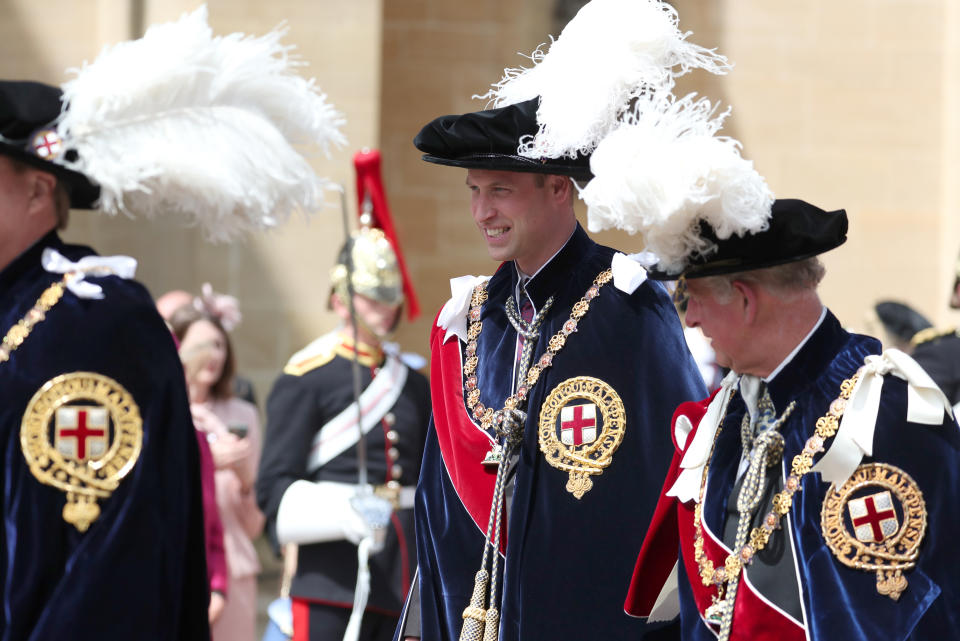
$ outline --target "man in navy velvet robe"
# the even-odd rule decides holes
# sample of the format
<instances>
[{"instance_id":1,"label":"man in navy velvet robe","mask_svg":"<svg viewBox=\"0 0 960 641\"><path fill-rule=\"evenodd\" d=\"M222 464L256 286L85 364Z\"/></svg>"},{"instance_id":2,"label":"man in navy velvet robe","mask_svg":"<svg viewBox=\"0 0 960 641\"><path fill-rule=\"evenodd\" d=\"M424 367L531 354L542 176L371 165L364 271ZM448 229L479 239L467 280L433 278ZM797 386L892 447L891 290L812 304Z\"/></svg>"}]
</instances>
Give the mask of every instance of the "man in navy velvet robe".
<instances>
[{"instance_id":1,"label":"man in navy velvet robe","mask_svg":"<svg viewBox=\"0 0 960 641\"><path fill-rule=\"evenodd\" d=\"M61 110L60 89L36 83L0 82L0 337L0 443L2 451L3 532L0 536L0 601L0 640L115 639L174 641L210 639L207 618L208 599L198 452L186 395L183 370L170 335L144 287L130 279L135 262L125 257L100 257L88 248L64 244L55 231L65 225L69 208L90 209L99 193L86 177L61 165L66 150L53 125Z\"/></svg>"},{"instance_id":2,"label":"man in navy velvet robe","mask_svg":"<svg viewBox=\"0 0 960 641\"><path fill-rule=\"evenodd\" d=\"M689 298L685 322L710 336L720 364L732 369L713 398L680 406L673 421L676 451L651 528L643 545L626 605L628 612L654 620L673 616L679 606L683 639L817 641L862 639L923 640L955 638L960 627L960 579L954 546L960 535L960 478L960 434L948 402L931 378L910 358L896 349L883 352L875 339L846 332L815 291L825 271L815 256L846 241L847 221L844 211L827 212L799 200L776 200L766 231L719 240L705 224L701 236L718 248L708 257L688 258L682 272L653 270L653 278L683 278Z\"/></svg>"},{"instance_id":3,"label":"man in navy velvet robe","mask_svg":"<svg viewBox=\"0 0 960 641\"><path fill-rule=\"evenodd\" d=\"M533 161L516 155L520 137L537 132L536 99L505 108L439 118L425 127L414 141L429 162L466 168L472 215L493 260L502 261L493 277L453 279L453 296L439 315L431 336L433 417L419 482L416 509L420 581L397 637L449 641L459 638L484 551L498 466L483 464L493 448L505 444L497 419L515 394L525 392L528 398L520 402L522 435L514 457L505 456L499 465L506 467L500 551L489 570L496 593L484 597L480 619L498 610L500 640L672 638L676 629L652 629L622 613L622 592L629 580L629 566L650 519L670 451L669 418L677 403L704 395L703 383L686 347L675 309L661 284L645 280L644 270L625 256L593 242L575 221L573 179L589 179L588 158ZM519 362L531 345L529 374L522 378ZM470 310L477 285L485 290L486 301Z\"/></svg>"}]
</instances>

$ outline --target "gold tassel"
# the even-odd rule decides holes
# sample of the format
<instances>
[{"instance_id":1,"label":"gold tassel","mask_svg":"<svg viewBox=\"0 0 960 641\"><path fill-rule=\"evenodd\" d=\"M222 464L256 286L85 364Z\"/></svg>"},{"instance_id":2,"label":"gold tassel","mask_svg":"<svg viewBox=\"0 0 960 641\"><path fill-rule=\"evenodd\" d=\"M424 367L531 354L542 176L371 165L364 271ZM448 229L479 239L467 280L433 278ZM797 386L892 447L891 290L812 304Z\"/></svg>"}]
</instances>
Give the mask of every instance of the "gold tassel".
<instances>
[{"instance_id":1,"label":"gold tassel","mask_svg":"<svg viewBox=\"0 0 960 641\"><path fill-rule=\"evenodd\" d=\"M486 611L483 606L485 604L489 574L484 568L476 573L474 590L469 605L463 612L464 623L459 637L460 641L484 641L483 624L485 619Z\"/></svg>"},{"instance_id":2,"label":"gold tassel","mask_svg":"<svg viewBox=\"0 0 960 641\"><path fill-rule=\"evenodd\" d=\"M498 641L499 627L499 612L497 608L491 607L486 611L486 623L484 632L483 641Z\"/></svg>"}]
</instances>

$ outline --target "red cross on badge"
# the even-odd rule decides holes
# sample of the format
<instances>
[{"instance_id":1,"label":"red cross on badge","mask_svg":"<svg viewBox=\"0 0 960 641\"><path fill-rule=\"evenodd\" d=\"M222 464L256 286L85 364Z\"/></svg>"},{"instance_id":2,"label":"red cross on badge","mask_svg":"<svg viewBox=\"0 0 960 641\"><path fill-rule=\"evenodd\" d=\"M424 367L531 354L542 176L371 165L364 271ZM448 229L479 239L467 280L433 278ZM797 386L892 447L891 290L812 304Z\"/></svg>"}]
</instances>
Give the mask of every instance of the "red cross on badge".
<instances>
[{"instance_id":1,"label":"red cross on badge","mask_svg":"<svg viewBox=\"0 0 960 641\"><path fill-rule=\"evenodd\" d=\"M900 527L889 490L867 496L848 500L848 507L856 538L862 542L881 542L896 533Z\"/></svg>"},{"instance_id":2,"label":"red cross on badge","mask_svg":"<svg viewBox=\"0 0 960 641\"><path fill-rule=\"evenodd\" d=\"M596 405L592 403L577 405L568 405L561 408L560 416L561 428L561 442L566 445L572 445L577 446L593 442L597 437Z\"/></svg>"},{"instance_id":3,"label":"red cross on badge","mask_svg":"<svg viewBox=\"0 0 960 641\"><path fill-rule=\"evenodd\" d=\"M48 159L56 158L62 151L63 146L61 137L53 130L43 130L36 133L33 138L31 145L35 155L41 158Z\"/></svg>"},{"instance_id":4,"label":"red cross on badge","mask_svg":"<svg viewBox=\"0 0 960 641\"><path fill-rule=\"evenodd\" d=\"M67 457L81 461L100 458L106 453L108 442L108 414L106 408L98 406L75 406L62 407L56 410L55 425L55 447L58 452Z\"/></svg>"}]
</instances>

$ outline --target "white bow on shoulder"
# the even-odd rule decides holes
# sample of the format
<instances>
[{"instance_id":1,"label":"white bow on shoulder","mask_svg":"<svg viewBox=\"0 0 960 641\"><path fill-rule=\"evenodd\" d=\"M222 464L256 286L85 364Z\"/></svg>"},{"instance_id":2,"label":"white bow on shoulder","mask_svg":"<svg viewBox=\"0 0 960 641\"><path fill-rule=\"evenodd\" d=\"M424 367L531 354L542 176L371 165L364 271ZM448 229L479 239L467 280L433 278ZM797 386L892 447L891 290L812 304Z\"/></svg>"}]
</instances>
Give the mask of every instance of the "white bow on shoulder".
<instances>
[{"instance_id":1,"label":"white bow on shoulder","mask_svg":"<svg viewBox=\"0 0 960 641\"><path fill-rule=\"evenodd\" d=\"M437 326L447 330L443 340L444 344L451 336L457 336L465 342L467 338L467 313L469 309L473 290L477 285L490 279L490 276L475 276L469 275L451 279L450 283L452 296L442 308L437 319Z\"/></svg>"},{"instance_id":2,"label":"white bow on shoulder","mask_svg":"<svg viewBox=\"0 0 960 641\"><path fill-rule=\"evenodd\" d=\"M65 283L67 288L74 294L80 298L87 299L104 299L103 289L98 285L84 281L87 276L98 276L113 275L126 279L133 278L137 267L136 259L126 256L87 256L76 262L70 260L52 248L45 248L41 257L41 263L45 270L51 273L70 274Z\"/></svg>"},{"instance_id":3,"label":"white bow on shoulder","mask_svg":"<svg viewBox=\"0 0 960 641\"><path fill-rule=\"evenodd\" d=\"M839 485L845 482L860 464L864 456L872 456L875 430L885 375L891 374L907 381L907 414L905 418L908 422L934 426L942 424L944 412L953 418L953 408L941 390L925 371L908 355L897 349L887 349L880 355L867 355L858 380L852 391L832 446L811 470L821 473L823 480Z\"/></svg>"}]
</instances>

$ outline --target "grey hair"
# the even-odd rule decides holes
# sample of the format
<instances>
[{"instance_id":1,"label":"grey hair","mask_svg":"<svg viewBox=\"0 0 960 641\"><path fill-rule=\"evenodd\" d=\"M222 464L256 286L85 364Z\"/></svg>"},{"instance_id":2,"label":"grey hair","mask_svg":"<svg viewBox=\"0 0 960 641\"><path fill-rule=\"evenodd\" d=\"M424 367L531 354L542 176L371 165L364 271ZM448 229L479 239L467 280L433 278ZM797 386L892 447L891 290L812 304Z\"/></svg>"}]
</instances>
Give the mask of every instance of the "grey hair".
<instances>
[{"instance_id":1,"label":"grey hair","mask_svg":"<svg viewBox=\"0 0 960 641\"><path fill-rule=\"evenodd\" d=\"M815 290L825 275L825 268L819 259L815 256L803 260L761 269L708 277L701 279L707 285L717 302L726 303L731 299L734 281L738 281L763 286L777 298L785 302L806 291Z\"/></svg>"}]
</instances>

